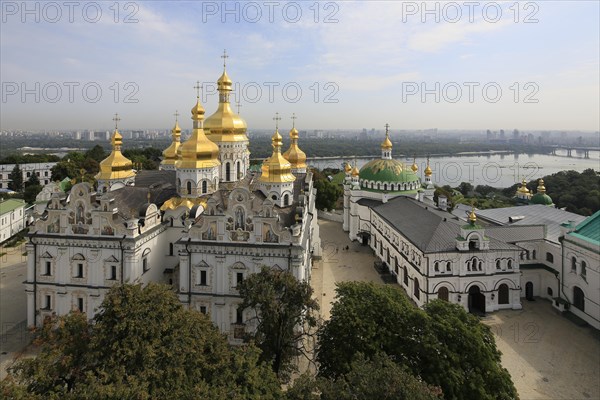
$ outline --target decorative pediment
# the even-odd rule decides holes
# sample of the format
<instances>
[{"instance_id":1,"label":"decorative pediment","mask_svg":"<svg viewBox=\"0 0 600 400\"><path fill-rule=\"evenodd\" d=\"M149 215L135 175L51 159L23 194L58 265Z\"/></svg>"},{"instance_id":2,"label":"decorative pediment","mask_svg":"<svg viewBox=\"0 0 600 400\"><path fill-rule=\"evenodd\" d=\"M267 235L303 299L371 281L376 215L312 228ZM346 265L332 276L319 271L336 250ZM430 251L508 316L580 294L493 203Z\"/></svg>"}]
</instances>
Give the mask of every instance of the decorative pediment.
<instances>
[{"instance_id":1,"label":"decorative pediment","mask_svg":"<svg viewBox=\"0 0 600 400\"><path fill-rule=\"evenodd\" d=\"M46 251L47 252L45 252L39 257L42 258L53 258L53 256Z\"/></svg>"},{"instance_id":2,"label":"decorative pediment","mask_svg":"<svg viewBox=\"0 0 600 400\"><path fill-rule=\"evenodd\" d=\"M120 261L113 256L115 255L111 255L111 256L105 259L104 261L107 262L111 263L118 262Z\"/></svg>"}]
</instances>

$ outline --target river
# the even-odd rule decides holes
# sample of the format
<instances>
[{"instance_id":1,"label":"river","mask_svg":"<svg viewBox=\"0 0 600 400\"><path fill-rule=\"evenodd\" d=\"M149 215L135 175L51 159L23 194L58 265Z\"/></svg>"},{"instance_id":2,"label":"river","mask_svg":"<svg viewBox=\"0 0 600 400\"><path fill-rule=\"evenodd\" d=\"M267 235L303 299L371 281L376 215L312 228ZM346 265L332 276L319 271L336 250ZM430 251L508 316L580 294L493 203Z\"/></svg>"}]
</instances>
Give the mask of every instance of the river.
<instances>
[{"instance_id":1,"label":"river","mask_svg":"<svg viewBox=\"0 0 600 400\"><path fill-rule=\"evenodd\" d=\"M589 168L600 171L600 152L590 150L589 159L583 158L583 154L577 154L573 157L568 157L559 153L555 155L535 154L496 154L432 157L429 162L433 172L432 180L437 185L447 185L456 186L462 182L469 182L474 185L487 185L500 188L509 187L525 178L528 182L560 171L573 170L580 172ZM341 168L341 164L345 161L356 162L359 169L373 158L345 158L341 157L336 159L310 159L306 162L311 166L319 169L328 168ZM418 174L423 181L423 171L426 165L426 160L418 157L417 162L419 169ZM408 168L413 164L413 158L396 158Z\"/></svg>"}]
</instances>

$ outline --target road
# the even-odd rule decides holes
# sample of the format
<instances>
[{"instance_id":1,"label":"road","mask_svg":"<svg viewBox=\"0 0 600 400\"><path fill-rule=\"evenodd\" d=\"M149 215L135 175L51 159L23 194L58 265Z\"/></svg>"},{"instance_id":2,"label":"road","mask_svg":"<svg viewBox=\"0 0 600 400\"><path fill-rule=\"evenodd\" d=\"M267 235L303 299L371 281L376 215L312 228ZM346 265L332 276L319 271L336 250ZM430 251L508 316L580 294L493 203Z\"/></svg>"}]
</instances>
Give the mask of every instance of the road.
<instances>
[{"instance_id":1,"label":"road","mask_svg":"<svg viewBox=\"0 0 600 400\"><path fill-rule=\"evenodd\" d=\"M30 336L27 329L26 324L27 307L23 281L26 281L26 256L22 256L25 250L24 245L14 248L0 248L0 254L7 253L0 257L0 367L0 380L5 376L5 369L11 362L14 357L20 353L30 340Z\"/></svg>"}]
</instances>

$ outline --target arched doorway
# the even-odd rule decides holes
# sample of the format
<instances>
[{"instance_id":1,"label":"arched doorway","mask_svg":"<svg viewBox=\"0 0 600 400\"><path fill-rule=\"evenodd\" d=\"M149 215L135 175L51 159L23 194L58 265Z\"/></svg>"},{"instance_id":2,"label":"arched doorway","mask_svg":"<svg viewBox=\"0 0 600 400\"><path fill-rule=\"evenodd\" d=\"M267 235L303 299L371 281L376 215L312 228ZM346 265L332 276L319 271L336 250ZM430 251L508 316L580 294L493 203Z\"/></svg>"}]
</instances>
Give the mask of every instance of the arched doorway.
<instances>
[{"instance_id":1,"label":"arched doorway","mask_svg":"<svg viewBox=\"0 0 600 400\"><path fill-rule=\"evenodd\" d=\"M486 301L485 296L477 285L474 285L469 288L469 292L468 303L469 312L475 314L485 314L485 303Z\"/></svg>"},{"instance_id":2,"label":"arched doorway","mask_svg":"<svg viewBox=\"0 0 600 400\"><path fill-rule=\"evenodd\" d=\"M526 283L525 290L526 299L530 301L533 301L533 283L529 281L529 282Z\"/></svg>"},{"instance_id":3,"label":"arched doorway","mask_svg":"<svg viewBox=\"0 0 600 400\"><path fill-rule=\"evenodd\" d=\"M585 310L585 297L584 293L580 287L574 286L573 291L573 306L578 309L584 312Z\"/></svg>"},{"instance_id":4,"label":"arched doorway","mask_svg":"<svg viewBox=\"0 0 600 400\"><path fill-rule=\"evenodd\" d=\"M445 285L438 290L438 299L446 301L450 300L449 299L449 292L447 287L446 289Z\"/></svg>"},{"instance_id":5,"label":"arched doorway","mask_svg":"<svg viewBox=\"0 0 600 400\"><path fill-rule=\"evenodd\" d=\"M498 289L498 303L501 304L509 304L509 289L507 284L501 284Z\"/></svg>"}]
</instances>

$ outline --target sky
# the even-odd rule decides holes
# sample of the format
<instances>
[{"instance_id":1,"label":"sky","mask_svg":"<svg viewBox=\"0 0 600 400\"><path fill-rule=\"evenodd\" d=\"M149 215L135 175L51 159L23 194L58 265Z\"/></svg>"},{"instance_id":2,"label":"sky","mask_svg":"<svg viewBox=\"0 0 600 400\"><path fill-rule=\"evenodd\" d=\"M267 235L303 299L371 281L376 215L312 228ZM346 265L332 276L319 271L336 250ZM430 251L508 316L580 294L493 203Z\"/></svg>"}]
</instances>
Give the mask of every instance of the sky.
<instances>
[{"instance_id":1,"label":"sky","mask_svg":"<svg viewBox=\"0 0 600 400\"><path fill-rule=\"evenodd\" d=\"M276 111L281 115L280 127L290 127L295 112L297 129L381 129L389 122L391 130L432 129L600 130L599 1L477 2L312 1L202 2L170 1L24 2L1 1L0 56L1 103L0 130L112 129L114 113L119 113L121 129L169 129L173 124L177 110L182 128L191 128L190 111L196 100L196 81L204 87L201 99L207 116L217 109L216 81L223 71L223 51L227 52L227 73L235 83L233 97L250 129L274 129Z\"/></svg>"}]
</instances>

